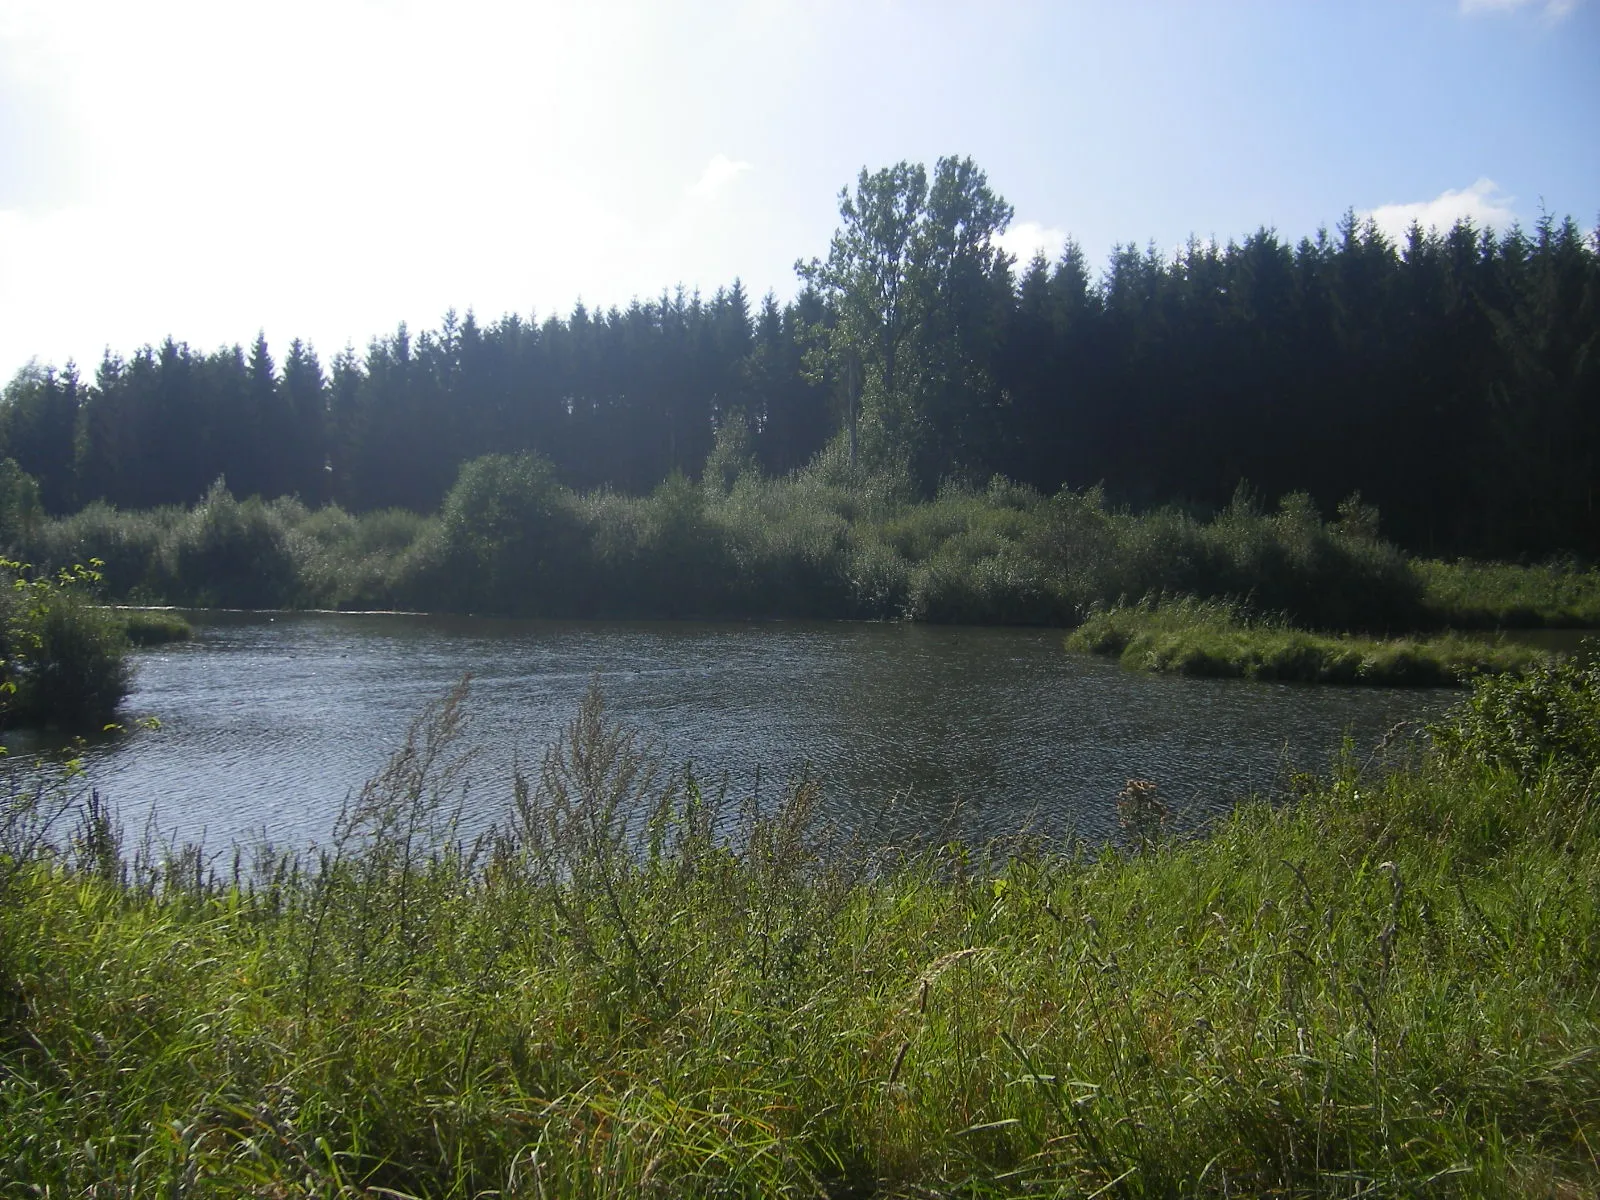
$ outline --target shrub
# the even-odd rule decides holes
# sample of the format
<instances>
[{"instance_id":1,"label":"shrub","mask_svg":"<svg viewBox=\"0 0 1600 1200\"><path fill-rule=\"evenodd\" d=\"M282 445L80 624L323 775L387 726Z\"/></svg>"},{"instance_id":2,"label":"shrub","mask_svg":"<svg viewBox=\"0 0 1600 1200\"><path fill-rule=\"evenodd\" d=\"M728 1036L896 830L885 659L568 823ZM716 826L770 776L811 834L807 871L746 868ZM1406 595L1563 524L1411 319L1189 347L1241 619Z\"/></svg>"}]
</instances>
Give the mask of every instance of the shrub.
<instances>
[{"instance_id":1,"label":"shrub","mask_svg":"<svg viewBox=\"0 0 1600 1200\"><path fill-rule=\"evenodd\" d=\"M287 533L282 517L255 497L242 502L235 500L220 477L177 529L172 553L173 587L182 598L199 607L258 608L284 607L295 602L299 592L297 567L288 544Z\"/></svg>"},{"instance_id":2,"label":"shrub","mask_svg":"<svg viewBox=\"0 0 1600 1200\"><path fill-rule=\"evenodd\" d=\"M1377 511L1353 496L1341 504L1339 521L1325 524L1308 494L1295 492L1281 499L1277 514L1265 516L1243 484L1227 510L1201 532L1203 573L1199 589L1209 595L1249 596L1259 611L1283 612L1299 624L1326 629L1414 629L1421 616L1421 584L1402 551L1377 536Z\"/></svg>"},{"instance_id":3,"label":"shrub","mask_svg":"<svg viewBox=\"0 0 1600 1200\"><path fill-rule=\"evenodd\" d=\"M446 586L469 608L497 614L539 614L565 611L570 605L575 564L581 544L581 529L566 489L559 483L549 462L536 454L491 455L464 464L442 507L439 532L445 568L455 577Z\"/></svg>"},{"instance_id":4,"label":"shrub","mask_svg":"<svg viewBox=\"0 0 1600 1200\"><path fill-rule=\"evenodd\" d=\"M868 540L856 544L851 551L848 568L855 615L881 619L897 619L907 615L911 588L911 565L890 546L878 541Z\"/></svg>"},{"instance_id":5,"label":"shrub","mask_svg":"<svg viewBox=\"0 0 1600 1200\"><path fill-rule=\"evenodd\" d=\"M14 459L7 457L0 461L0 547L16 547L28 544L43 515L39 486L36 480L21 469Z\"/></svg>"},{"instance_id":6,"label":"shrub","mask_svg":"<svg viewBox=\"0 0 1600 1200\"><path fill-rule=\"evenodd\" d=\"M855 615L855 599L851 577L852 530L848 523L812 492L781 485L775 487L750 475L742 476L730 495L715 502L708 512L733 563L728 602L739 613L766 616L828 616Z\"/></svg>"},{"instance_id":7,"label":"shrub","mask_svg":"<svg viewBox=\"0 0 1600 1200\"><path fill-rule=\"evenodd\" d=\"M680 473L675 472L649 496L642 510L642 539L639 549L640 590L633 595L647 601L657 615L669 617L702 616L727 607L725 597L733 566L724 533L710 518L704 492Z\"/></svg>"},{"instance_id":8,"label":"shrub","mask_svg":"<svg viewBox=\"0 0 1600 1200\"><path fill-rule=\"evenodd\" d=\"M176 527L186 516L180 509L170 508L127 514L97 500L72 516L44 523L28 552L33 562L52 569L98 560L103 593L116 599L153 603L173 599L170 569L165 552Z\"/></svg>"},{"instance_id":9,"label":"shrub","mask_svg":"<svg viewBox=\"0 0 1600 1200\"><path fill-rule=\"evenodd\" d=\"M429 540L436 530L438 520L395 508L355 516L334 505L307 513L289 532L288 545L299 570L301 593L314 605L336 608L378 608L395 606L401 580L408 568L415 572L417 565L410 555L417 543Z\"/></svg>"},{"instance_id":10,"label":"shrub","mask_svg":"<svg viewBox=\"0 0 1600 1200\"><path fill-rule=\"evenodd\" d=\"M76 731L96 728L108 720L128 691L131 675L126 656L127 642L121 622L113 612L97 605L84 593L100 579L91 567L63 571L56 579L32 577L27 568L11 560L0 561L0 581L6 585L0 599L0 723L54 726Z\"/></svg>"},{"instance_id":11,"label":"shrub","mask_svg":"<svg viewBox=\"0 0 1600 1200\"><path fill-rule=\"evenodd\" d=\"M1480 680L1471 697L1448 718L1432 729L1434 740L1448 755L1461 759L1479 760L1517 770L1525 779L1533 779L1546 765L1587 774L1600 770L1600 662L1555 661L1537 667L1520 678L1503 677Z\"/></svg>"}]
</instances>

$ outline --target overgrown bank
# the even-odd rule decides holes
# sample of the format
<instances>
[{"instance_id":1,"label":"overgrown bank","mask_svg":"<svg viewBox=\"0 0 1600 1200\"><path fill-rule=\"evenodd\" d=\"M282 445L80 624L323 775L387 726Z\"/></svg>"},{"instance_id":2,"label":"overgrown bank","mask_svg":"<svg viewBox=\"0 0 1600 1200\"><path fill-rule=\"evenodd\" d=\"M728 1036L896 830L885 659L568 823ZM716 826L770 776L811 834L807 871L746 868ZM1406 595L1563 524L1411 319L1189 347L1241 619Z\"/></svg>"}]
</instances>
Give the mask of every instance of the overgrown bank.
<instances>
[{"instance_id":1,"label":"overgrown bank","mask_svg":"<svg viewBox=\"0 0 1600 1200\"><path fill-rule=\"evenodd\" d=\"M434 852L448 832L459 696L436 711L348 814L327 854L307 862L265 857L250 868L189 852L161 861L123 858L104 810L89 804L60 854L25 845L32 810L10 820L0 870L0 1155L17 1187L70 1195L100 1189L312 1195L1124 1195L1585 1194L1600 1184L1590 1139L1600 1120L1600 817L1597 745L1572 732L1600 727L1600 673L1560 666L1527 681L1487 685L1412 766L1380 778L1348 765L1281 808L1250 804L1196 843L1161 840L1158 791L1132 787L1124 798L1137 853L1035 843L874 851L830 838L815 822L812 785L717 824L699 792L651 766L590 700L540 774L508 788L506 819L494 842Z\"/></svg>"},{"instance_id":2,"label":"overgrown bank","mask_svg":"<svg viewBox=\"0 0 1600 1200\"><path fill-rule=\"evenodd\" d=\"M904 476L857 473L836 453L780 480L763 477L734 439L720 443L701 483L676 476L647 496L572 492L536 457L491 457L468 464L436 516L393 510L359 515L287 501L236 500L220 483L198 506L133 513L97 505L62 519L37 518L6 531L21 558L46 566L102 559L107 598L120 601L227 607L403 608L533 616L814 617L1076 625L1090 609L1157 593L1235 599L1314 629L1385 632L1498 624L1509 607L1473 603L1483 568L1412 561L1379 534L1376 513L1351 497L1329 521L1308 497L1296 494L1267 512L1244 491L1210 520L1171 507L1139 515L1109 508L1098 491L1042 494L998 479L984 490L950 488L922 503ZM1494 568L1500 592L1514 596L1517 623L1600 619L1600 573Z\"/></svg>"}]
</instances>

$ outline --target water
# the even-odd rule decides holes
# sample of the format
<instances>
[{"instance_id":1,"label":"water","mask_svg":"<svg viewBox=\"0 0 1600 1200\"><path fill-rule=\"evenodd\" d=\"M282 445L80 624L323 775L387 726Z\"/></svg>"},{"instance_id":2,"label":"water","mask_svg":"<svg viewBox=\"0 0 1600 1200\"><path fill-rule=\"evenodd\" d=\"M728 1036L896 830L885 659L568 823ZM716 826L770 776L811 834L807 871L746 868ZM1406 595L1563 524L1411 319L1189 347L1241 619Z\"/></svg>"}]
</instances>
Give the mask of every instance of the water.
<instances>
[{"instance_id":1,"label":"water","mask_svg":"<svg viewBox=\"0 0 1600 1200\"><path fill-rule=\"evenodd\" d=\"M196 613L194 642L140 652L126 717L157 717L161 727L98 742L83 752L88 781L114 803L129 829L221 846L267 838L282 847L326 841L340 806L402 743L411 718L470 671L470 740L480 748L465 778L465 825L477 830L505 813L513 763L533 765L572 715L591 680L599 680L611 713L651 738L667 761L742 794L759 784L767 795L804 770L823 782L829 815L884 837L955 832L977 839L1015 831L1027 821L1097 839L1115 831L1114 798L1129 778L1151 778L1191 825L1253 791L1272 791L1288 769L1324 767L1347 733L1364 753L1399 721L1433 719L1456 693L1332 688L1159 677L1127 672L1113 662L1064 653L1059 632L876 624L535 622L406 615Z\"/></svg>"}]
</instances>

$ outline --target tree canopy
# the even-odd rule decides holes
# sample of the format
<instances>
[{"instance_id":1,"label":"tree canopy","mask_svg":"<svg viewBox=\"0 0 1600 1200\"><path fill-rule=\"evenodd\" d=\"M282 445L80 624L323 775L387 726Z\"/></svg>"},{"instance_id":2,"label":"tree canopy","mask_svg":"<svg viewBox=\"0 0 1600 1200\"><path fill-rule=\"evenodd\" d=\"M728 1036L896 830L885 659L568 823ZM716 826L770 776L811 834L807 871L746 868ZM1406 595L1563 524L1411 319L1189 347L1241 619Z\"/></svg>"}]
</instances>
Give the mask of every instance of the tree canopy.
<instances>
[{"instance_id":1,"label":"tree canopy","mask_svg":"<svg viewBox=\"0 0 1600 1200\"><path fill-rule=\"evenodd\" d=\"M264 337L205 353L175 338L103 360L88 381L72 363L21 370L0 399L0 453L37 481L44 510L61 514L97 500L132 508L195 502L222 475L236 494L291 495L354 509L437 509L462 463L486 454L538 453L565 486L647 493L675 474L697 478L724 434L713 470L793 471L839 437L869 470L900 469L927 495L948 478L982 483L996 473L1045 491L1102 484L1115 502L1220 510L1245 478L1266 498L1307 490L1325 505L1356 491L1383 509L1388 533L1418 552L1505 557L1600 553L1600 240L1571 221L1544 217L1532 228L1413 230L1397 244L1356 215L1294 243L1265 227L1228 244L1194 240L1173 253L1123 244L1097 273L1077 246L1018 265L999 245L1013 211L969 158L864 170L840 195L840 223L824 257L798 262L799 294L753 302L738 280L708 296L677 289L602 312L579 304L566 316L447 314L436 330L394 332L325 360L301 340L277 358Z\"/></svg>"}]
</instances>

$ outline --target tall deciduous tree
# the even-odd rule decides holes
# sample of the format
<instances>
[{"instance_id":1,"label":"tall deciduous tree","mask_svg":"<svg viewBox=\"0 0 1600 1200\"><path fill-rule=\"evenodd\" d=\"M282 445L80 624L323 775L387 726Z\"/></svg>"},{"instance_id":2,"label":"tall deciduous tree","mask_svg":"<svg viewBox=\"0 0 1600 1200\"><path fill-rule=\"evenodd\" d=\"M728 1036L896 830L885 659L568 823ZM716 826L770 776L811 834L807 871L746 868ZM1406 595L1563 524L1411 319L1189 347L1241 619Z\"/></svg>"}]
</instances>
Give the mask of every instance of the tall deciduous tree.
<instances>
[{"instance_id":1,"label":"tall deciduous tree","mask_svg":"<svg viewBox=\"0 0 1600 1200\"><path fill-rule=\"evenodd\" d=\"M997 343L995 324L1009 297L1009 260L994 241L1008 226L1013 209L989 188L986 176L969 159L941 158L931 186L923 165L904 162L871 174L863 168L853 194L848 187L840 193L840 224L826 259L796 264L802 279L819 290L834 312L834 324L818 339L820 359L845 383L852 449L856 443L857 395L863 444L873 458L906 457L918 464L925 485L954 466L968 436L944 437L946 431L965 429L973 410L984 402L988 376L985 358Z\"/></svg>"}]
</instances>

